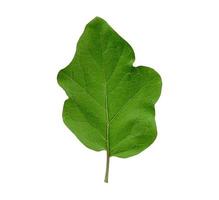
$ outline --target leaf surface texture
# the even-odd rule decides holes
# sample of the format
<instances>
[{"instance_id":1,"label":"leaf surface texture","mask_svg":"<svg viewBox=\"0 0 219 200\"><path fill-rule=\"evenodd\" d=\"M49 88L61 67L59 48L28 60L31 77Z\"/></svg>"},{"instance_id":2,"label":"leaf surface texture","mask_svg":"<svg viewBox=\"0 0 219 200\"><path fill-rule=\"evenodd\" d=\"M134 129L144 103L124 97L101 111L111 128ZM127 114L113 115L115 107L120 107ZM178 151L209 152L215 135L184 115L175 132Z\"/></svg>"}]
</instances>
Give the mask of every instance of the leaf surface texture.
<instances>
[{"instance_id":1,"label":"leaf surface texture","mask_svg":"<svg viewBox=\"0 0 219 200\"><path fill-rule=\"evenodd\" d=\"M70 64L58 73L58 83L65 91L68 97L64 104L63 113L63 120L66 125L86 147L97 151L106 150L109 156L114 156L126 158L138 154L152 144L156 137L157 133L155 119L155 111L154 106L160 96L162 83L159 74L151 68L141 66L137 67L133 67L133 63L135 59L134 51L130 45L109 26L107 22L97 16L92 21L88 23L83 33L78 42L76 52L74 57Z\"/></svg>"}]
</instances>

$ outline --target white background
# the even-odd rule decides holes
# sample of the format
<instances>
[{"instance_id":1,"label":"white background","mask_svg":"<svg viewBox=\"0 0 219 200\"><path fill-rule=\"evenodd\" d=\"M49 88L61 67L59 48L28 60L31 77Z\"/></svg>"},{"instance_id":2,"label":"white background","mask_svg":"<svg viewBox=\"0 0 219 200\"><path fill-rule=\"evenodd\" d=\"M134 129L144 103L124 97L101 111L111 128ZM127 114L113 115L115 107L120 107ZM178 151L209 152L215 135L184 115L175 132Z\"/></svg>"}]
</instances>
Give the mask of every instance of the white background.
<instances>
[{"instance_id":1,"label":"white background","mask_svg":"<svg viewBox=\"0 0 219 200\"><path fill-rule=\"evenodd\" d=\"M98 0L58 1L34 0L1 0L0 7L0 200L72 200L91 199L100 200L104 199L173 200L219 200L219 61L219 8L218 1L208 0L175 0L127 1L112 0L108 1ZM135 65L146 65L154 68L161 74L163 81L163 88L162 95L156 106L157 114L158 137L154 144L139 155L127 159L111 158L109 185L103 182L105 167L105 152L95 152L84 147L66 127L63 123L61 115L63 103L66 98L64 91L57 85L56 78L58 71L70 62L74 54L76 43L86 24L97 15L103 18L123 37L131 44L135 51L136 57Z\"/></svg>"}]
</instances>

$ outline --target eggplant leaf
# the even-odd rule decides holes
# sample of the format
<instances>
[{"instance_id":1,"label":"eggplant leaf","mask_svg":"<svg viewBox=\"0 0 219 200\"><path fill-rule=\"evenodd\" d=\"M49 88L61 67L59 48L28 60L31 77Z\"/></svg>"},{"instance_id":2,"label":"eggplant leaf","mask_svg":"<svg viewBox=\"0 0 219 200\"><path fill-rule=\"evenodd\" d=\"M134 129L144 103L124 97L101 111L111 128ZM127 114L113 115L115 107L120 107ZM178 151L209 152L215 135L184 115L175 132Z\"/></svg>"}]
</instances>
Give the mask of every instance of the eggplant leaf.
<instances>
[{"instance_id":1,"label":"eggplant leaf","mask_svg":"<svg viewBox=\"0 0 219 200\"><path fill-rule=\"evenodd\" d=\"M63 113L63 120L66 125L85 146L96 151L106 150L107 155L106 166L105 182L108 182L109 162L111 156L115 156L125 158L136 155L152 144L156 137L157 133L155 119L155 112L154 105L160 96L162 83L161 78L157 72L151 68L141 66L137 67L133 67L135 56L132 47L107 24L103 19L97 17L87 24L84 31L77 44L76 54L70 64L59 72L57 77L59 85L64 89L68 97L64 104Z\"/></svg>"}]
</instances>

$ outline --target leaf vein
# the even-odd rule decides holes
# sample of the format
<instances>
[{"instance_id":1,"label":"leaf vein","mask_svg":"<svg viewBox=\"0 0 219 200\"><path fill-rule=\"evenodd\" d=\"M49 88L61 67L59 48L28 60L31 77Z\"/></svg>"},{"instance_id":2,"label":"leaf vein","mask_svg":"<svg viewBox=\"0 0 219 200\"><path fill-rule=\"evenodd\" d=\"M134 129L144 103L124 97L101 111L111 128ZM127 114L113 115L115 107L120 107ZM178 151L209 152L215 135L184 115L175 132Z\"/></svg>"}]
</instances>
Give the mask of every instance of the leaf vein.
<instances>
[{"instance_id":1,"label":"leaf vein","mask_svg":"<svg viewBox=\"0 0 219 200\"><path fill-rule=\"evenodd\" d=\"M63 72L63 74L73 82L77 84L80 88L86 92L95 102L97 104L101 107L103 108L103 107L89 92L85 89L87 88L85 88L71 77L71 75L70 77L67 73Z\"/></svg>"}]
</instances>

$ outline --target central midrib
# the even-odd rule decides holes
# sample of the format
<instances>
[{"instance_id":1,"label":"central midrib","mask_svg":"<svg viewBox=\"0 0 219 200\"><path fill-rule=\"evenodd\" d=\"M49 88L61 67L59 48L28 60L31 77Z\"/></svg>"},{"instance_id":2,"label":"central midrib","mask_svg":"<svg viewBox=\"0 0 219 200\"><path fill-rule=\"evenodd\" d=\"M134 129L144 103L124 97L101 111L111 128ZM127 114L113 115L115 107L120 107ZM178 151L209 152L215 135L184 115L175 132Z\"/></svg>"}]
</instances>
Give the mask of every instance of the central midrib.
<instances>
[{"instance_id":1,"label":"central midrib","mask_svg":"<svg viewBox=\"0 0 219 200\"><path fill-rule=\"evenodd\" d=\"M106 147L108 152L109 150L109 129L110 125L109 121L109 117L108 102L108 96L107 91L107 87L105 84L105 108L106 122Z\"/></svg>"},{"instance_id":2,"label":"central midrib","mask_svg":"<svg viewBox=\"0 0 219 200\"><path fill-rule=\"evenodd\" d=\"M102 40L102 37L99 31L100 45L100 50L102 59L101 60L101 65L103 69L105 80L105 116L106 122L105 127L106 125L105 129L106 133L105 132L106 138L106 167L105 178L104 180L107 184L108 182L109 167L110 151L109 134L110 127L109 118L108 101L107 83L107 80L105 68L103 61L103 52L102 43L103 45L101 38Z\"/></svg>"},{"instance_id":3,"label":"central midrib","mask_svg":"<svg viewBox=\"0 0 219 200\"><path fill-rule=\"evenodd\" d=\"M108 105L108 101L107 86L105 81L105 113L106 117L105 115L106 121L106 153L107 151L106 156L106 167L105 178L104 180L107 184L108 180L109 168L110 154L110 150L109 135L110 124L109 121L109 114Z\"/></svg>"}]
</instances>

